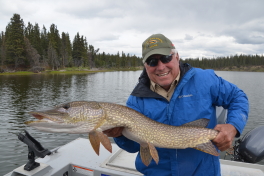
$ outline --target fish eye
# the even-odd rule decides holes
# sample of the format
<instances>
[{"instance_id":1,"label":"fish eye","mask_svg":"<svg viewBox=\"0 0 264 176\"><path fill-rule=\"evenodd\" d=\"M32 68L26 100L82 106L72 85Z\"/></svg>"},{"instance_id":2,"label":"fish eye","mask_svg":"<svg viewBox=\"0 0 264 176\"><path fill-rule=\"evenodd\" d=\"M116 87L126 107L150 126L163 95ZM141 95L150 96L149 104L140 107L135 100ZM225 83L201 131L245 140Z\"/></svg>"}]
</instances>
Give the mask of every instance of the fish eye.
<instances>
[{"instance_id":1,"label":"fish eye","mask_svg":"<svg viewBox=\"0 0 264 176\"><path fill-rule=\"evenodd\" d=\"M69 103L64 105L63 104L62 108L66 109L66 110L70 108L70 104Z\"/></svg>"}]
</instances>

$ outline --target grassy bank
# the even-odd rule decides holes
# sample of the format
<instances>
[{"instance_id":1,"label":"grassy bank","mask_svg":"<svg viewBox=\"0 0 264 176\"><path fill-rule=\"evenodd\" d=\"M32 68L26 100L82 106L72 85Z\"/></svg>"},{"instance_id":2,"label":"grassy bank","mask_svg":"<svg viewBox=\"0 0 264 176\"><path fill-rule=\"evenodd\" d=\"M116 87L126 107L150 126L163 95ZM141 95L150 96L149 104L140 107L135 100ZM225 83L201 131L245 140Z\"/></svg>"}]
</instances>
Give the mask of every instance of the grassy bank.
<instances>
[{"instance_id":1,"label":"grassy bank","mask_svg":"<svg viewBox=\"0 0 264 176\"><path fill-rule=\"evenodd\" d=\"M135 68L122 68L104 69L105 68L99 69L95 68L91 69L87 68L67 68L59 70L46 70L42 72L36 73L35 73L28 71L12 71L8 72L0 73L0 75L23 75L40 74L87 74L100 72L104 72L121 71L134 71L141 70L144 68L142 67L137 67Z\"/></svg>"},{"instance_id":2,"label":"grassy bank","mask_svg":"<svg viewBox=\"0 0 264 176\"><path fill-rule=\"evenodd\" d=\"M264 65L260 66L252 66L238 67L236 66L223 68L217 69L214 70L221 71L237 71L252 72L264 72Z\"/></svg>"},{"instance_id":3,"label":"grassy bank","mask_svg":"<svg viewBox=\"0 0 264 176\"><path fill-rule=\"evenodd\" d=\"M123 71L134 71L141 70L144 68L142 67L135 67L133 68L110 68L112 69L100 68L101 69L95 68L91 69L87 68L67 68L59 70L47 70L39 73L35 73L28 71L12 71L8 72L0 73L0 75L22 75L41 74L85 74L101 72ZM220 71L235 71L254 72L264 72L264 66L256 66L244 67L240 67L232 66L234 67L229 67L217 69L215 69L213 70Z\"/></svg>"}]
</instances>

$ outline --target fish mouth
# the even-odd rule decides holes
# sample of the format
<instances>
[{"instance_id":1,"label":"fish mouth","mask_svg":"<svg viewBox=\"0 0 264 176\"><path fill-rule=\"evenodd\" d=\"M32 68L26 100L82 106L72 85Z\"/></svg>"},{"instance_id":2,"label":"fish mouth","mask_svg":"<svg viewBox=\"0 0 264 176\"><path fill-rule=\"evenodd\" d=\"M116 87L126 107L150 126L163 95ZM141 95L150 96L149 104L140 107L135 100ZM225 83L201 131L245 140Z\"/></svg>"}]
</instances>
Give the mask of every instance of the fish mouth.
<instances>
[{"instance_id":1,"label":"fish mouth","mask_svg":"<svg viewBox=\"0 0 264 176\"><path fill-rule=\"evenodd\" d=\"M39 130L47 132L64 133L79 133L80 130L77 128L80 128L81 124L72 124L67 122L67 120L65 121L64 119L68 117L66 113L59 112L55 111L43 111L41 112L36 111L32 112L29 112L29 115L30 114L38 120L28 121L24 122L24 124L35 128Z\"/></svg>"},{"instance_id":2,"label":"fish mouth","mask_svg":"<svg viewBox=\"0 0 264 176\"><path fill-rule=\"evenodd\" d=\"M45 117L45 116L39 113L31 112L29 112L31 115L40 120L44 119Z\"/></svg>"},{"instance_id":3,"label":"fish mouth","mask_svg":"<svg viewBox=\"0 0 264 176\"><path fill-rule=\"evenodd\" d=\"M30 112L28 113L37 119L39 120L35 121L29 121L24 123L28 124L35 123L41 123L39 122L45 123L43 122L50 123L62 123L65 121L61 119L63 118L58 118L63 115L62 113L54 112L44 113L46 112L31 111L33 112Z\"/></svg>"}]
</instances>

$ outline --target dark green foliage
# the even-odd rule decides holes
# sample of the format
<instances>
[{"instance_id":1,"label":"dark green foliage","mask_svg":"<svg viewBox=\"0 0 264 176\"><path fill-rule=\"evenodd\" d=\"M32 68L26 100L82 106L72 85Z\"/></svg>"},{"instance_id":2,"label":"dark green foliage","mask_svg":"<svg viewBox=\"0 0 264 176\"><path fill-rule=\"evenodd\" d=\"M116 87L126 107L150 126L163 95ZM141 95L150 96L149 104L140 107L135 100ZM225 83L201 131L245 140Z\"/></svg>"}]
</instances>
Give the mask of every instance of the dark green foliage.
<instances>
[{"instance_id":1,"label":"dark green foliage","mask_svg":"<svg viewBox=\"0 0 264 176\"><path fill-rule=\"evenodd\" d=\"M79 67L102 68L118 68L118 69L142 66L142 58L138 57L134 55L126 54L122 51L121 53L114 54L104 53L106 52L99 53L99 49L88 43L86 37L81 36L78 32L71 43L69 34L64 32L60 33L55 24L52 23L48 31L44 25L40 31L38 23L32 24L29 22L25 27L24 23L19 14L14 14L7 26L5 32L1 32L0 37L0 69L5 68L26 69L33 68L49 68L55 70L67 67ZM240 55L237 55L225 57L195 59L189 58L184 61L195 67L217 69L233 68L234 67L241 68L247 66L253 66L264 65L264 55Z\"/></svg>"},{"instance_id":2,"label":"dark green foliage","mask_svg":"<svg viewBox=\"0 0 264 176\"><path fill-rule=\"evenodd\" d=\"M29 22L28 23L28 24L25 28L25 36L30 42L32 46L33 47L37 50L39 54L42 54L41 38L40 31L38 24L36 22L34 26Z\"/></svg>"},{"instance_id":3,"label":"dark green foliage","mask_svg":"<svg viewBox=\"0 0 264 176\"><path fill-rule=\"evenodd\" d=\"M43 67L47 67L48 66L48 62L47 58L48 52L49 41L48 39L47 28L46 30L45 26L43 26L40 36L40 51L41 49L40 54L41 58L40 62L41 62Z\"/></svg>"},{"instance_id":4,"label":"dark green foliage","mask_svg":"<svg viewBox=\"0 0 264 176\"><path fill-rule=\"evenodd\" d=\"M60 37L59 30L58 30L56 25L54 24L53 23L50 27L50 32L49 30L48 35L49 45L50 43L52 47L56 50L57 54L59 53L59 49L61 44L60 39L61 41Z\"/></svg>"},{"instance_id":5,"label":"dark green foliage","mask_svg":"<svg viewBox=\"0 0 264 176\"><path fill-rule=\"evenodd\" d=\"M58 54L56 50L56 48L54 48L54 46L50 40L48 48L48 54L47 59L48 57L48 63L52 70L57 70L60 66L60 64Z\"/></svg>"},{"instance_id":6,"label":"dark green foliage","mask_svg":"<svg viewBox=\"0 0 264 176\"><path fill-rule=\"evenodd\" d=\"M125 55L122 51L122 57L119 56L119 52L117 55L111 55L104 52L100 55L99 48L95 49L93 45L88 45L87 38L78 34L75 36L72 44L68 33L62 32L61 36L55 24L52 23L48 31L44 25L41 31L37 22L34 25L29 22L25 25L19 14L14 14L6 28L6 31L1 33L0 38L0 66L18 69L26 69L34 67L56 69L75 66L80 67L88 67L92 68L97 67L105 67L109 68L114 67L120 68L125 67L135 67L143 65L141 59L135 56L130 57L129 54Z\"/></svg>"},{"instance_id":7,"label":"dark green foliage","mask_svg":"<svg viewBox=\"0 0 264 176\"><path fill-rule=\"evenodd\" d=\"M5 60L6 62L6 42L4 32L2 31L0 35L0 68L1 70L4 65Z\"/></svg>"},{"instance_id":8,"label":"dark green foliage","mask_svg":"<svg viewBox=\"0 0 264 176\"><path fill-rule=\"evenodd\" d=\"M89 61L89 65L91 68L96 67L100 67L100 65L94 65L96 64L97 54L99 52L99 48L95 50L94 47L95 46L89 45L88 48L88 53Z\"/></svg>"},{"instance_id":9,"label":"dark green foliage","mask_svg":"<svg viewBox=\"0 0 264 176\"><path fill-rule=\"evenodd\" d=\"M30 39L27 39L26 37L24 38L25 44L26 57L30 65L30 67L34 67L39 66L40 55L39 55L37 51L34 47L35 46L32 46L29 40Z\"/></svg>"},{"instance_id":10,"label":"dark green foliage","mask_svg":"<svg viewBox=\"0 0 264 176\"><path fill-rule=\"evenodd\" d=\"M26 66L27 64L26 59L25 61L25 56L24 37L24 23L19 14L14 14L12 18L11 17L11 21L6 28L5 36L6 44L6 57L5 64L9 65L13 65L16 68L21 65Z\"/></svg>"},{"instance_id":11,"label":"dark green foliage","mask_svg":"<svg viewBox=\"0 0 264 176\"><path fill-rule=\"evenodd\" d=\"M78 67L82 66L84 62L85 48L83 36L81 38L78 32L77 34L74 38L73 43L73 48L72 55L73 61L73 65Z\"/></svg>"},{"instance_id":12,"label":"dark green foliage","mask_svg":"<svg viewBox=\"0 0 264 176\"><path fill-rule=\"evenodd\" d=\"M224 57L210 58L204 58L200 59L198 58L194 59L190 58L189 59L185 59L184 62L191 64L192 66L201 68L206 69L213 69L220 70L228 68L230 69L234 67L238 68L250 66L260 66L260 65L264 66L264 55L246 55L240 54L242 55L237 55Z\"/></svg>"},{"instance_id":13,"label":"dark green foliage","mask_svg":"<svg viewBox=\"0 0 264 176\"><path fill-rule=\"evenodd\" d=\"M72 58L72 46L70 40L69 34L67 33L62 32L61 45L60 54L61 52L61 64L62 68L69 66L71 66Z\"/></svg>"}]
</instances>

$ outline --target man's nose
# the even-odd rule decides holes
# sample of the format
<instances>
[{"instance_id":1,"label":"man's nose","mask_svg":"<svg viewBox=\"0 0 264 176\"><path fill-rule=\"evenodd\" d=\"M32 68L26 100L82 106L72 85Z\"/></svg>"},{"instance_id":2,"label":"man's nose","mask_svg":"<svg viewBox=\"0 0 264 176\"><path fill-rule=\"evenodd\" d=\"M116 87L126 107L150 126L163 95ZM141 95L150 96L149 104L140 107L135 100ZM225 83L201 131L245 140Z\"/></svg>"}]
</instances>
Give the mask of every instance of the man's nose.
<instances>
[{"instance_id":1,"label":"man's nose","mask_svg":"<svg viewBox=\"0 0 264 176\"><path fill-rule=\"evenodd\" d=\"M161 70L165 68L165 64L163 63L159 60L157 65L156 68Z\"/></svg>"}]
</instances>

